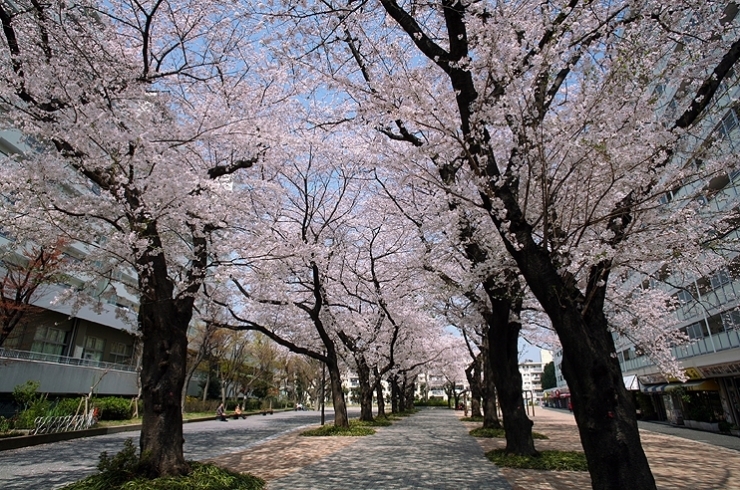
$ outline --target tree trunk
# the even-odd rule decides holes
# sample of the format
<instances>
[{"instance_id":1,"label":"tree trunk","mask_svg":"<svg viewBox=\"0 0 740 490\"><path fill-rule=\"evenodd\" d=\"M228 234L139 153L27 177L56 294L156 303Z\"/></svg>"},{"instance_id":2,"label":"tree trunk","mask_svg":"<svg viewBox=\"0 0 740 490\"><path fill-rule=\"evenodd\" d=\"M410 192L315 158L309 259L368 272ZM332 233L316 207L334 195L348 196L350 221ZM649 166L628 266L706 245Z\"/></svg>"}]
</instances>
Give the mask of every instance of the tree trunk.
<instances>
[{"instance_id":1,"label":"tree trunk","mask_svg":"<svg viewBox=\"0 0 740 490\"><path fill-rule=\"evenodd\" d=\"M407 411L406 401L407 403L406 394L406 376L404 375L402 380L399 384L398 388L398 408L401 413Z\"/></svg>"},{"instance_id":2,"label":"tree trunk","mask_svg":"<svg viewBox=\"0 0 740 490\"><path fill-rule=\"evenodd\" d=\"M470 417L481 417L481 403L480 403L482 390L481 369L482 354L479 353L465 371L468 382L470 386L471 400L471 408Z\"/></svg>"},{"instance_id":3,"label":"tree trunk","mask_svg":"<svg viewBox=\"0 0 740 490\"><path fill-rule=\"evenodd\" d=\"M382 382L382 380L376 367L375 370L375 385L376 395L378 406L378 417L386 417L385 408L385 403Z\"/></svg>"},{"instance_id":4,"label":"tree trunk","mask_svg":"<svg viewBox=\"0 0 740 490\"><path fill-rule=\"evenodd\" d=\"M414 403L416 383L414 382L407 382L405 385L405 400L406 398L405 407L406 412L414 408Z\"/></svg>"},{"instance_id":5,"label":"tree trunk","mask_svg":"<svg viewBox=\"0 0 740 490\"><path fill-rule=\"evenodd\" d=\"M579 289L573 277L561 275L552 262L548 253L533 240L530 227L523 218L514 197L505 191L500 193L507 208L508 232L515 235L518 242L516 248L505 240L507 248L516 261L523 276L549 317L559 337L563 351L562 371L570 389L574 412L591 477L594 490L615 490L630 488L649 490L657 487L641 445L633 402L625 388L611 333L604 312L604 301L610 263L606 262L592 266L585 296Z\"/></svg>"},{"instance_id":6,"label":"tree trunk","mask_svg":"<svg viewBox=\"0 0 740 490\"><path fill-rule=\"evenodd\" d=\"M205 402L207 399L208 389L209 391L211 372L212 372L210 360L209 360L207 373L206 377L206 381L203 388L202 399Z\"/></svg>"},{"instance_id":7,"label":"tree trunk","mask_svg":"<svg viewBox=\"0 0 740 490\"><path fill-rule=\"evenodd\" d=\"M391 412L395 414L399 412L399 391L398 379L397 375L393 375L389 380L391 387Z\"/></svg>"},{"instance_id":8,"label":"tree trunk","mask_svg":"<svg viewBox=\"0 0 740 490\"><path fill-rule=\"evenodd\" d=\"M342 387L341 376L336 355L333 351L326 353L330 362L327 363L327 368L329 375L331 392L334 410L334 426L339 427L349 428L346 404Z\"/></svg>"},{"instance_id":9,"label":"tree trunk","mask_svg":"<svg viewBox=\"0 0 740 490\"><path fill-rule=\"evenodd\" d=\"M363 355L355 356L357 362L357 366L360 390L360 401L361 409L360 420L369 422L373 421L372 401L373 399L373 387L370 378L370 369Z\"/></svg>"},{"instance_id":10,"label":"tree trunk","mask_svg":"<svg viewBox=\"0 0 740 490\"><path fill-rule=\"evenodd\" d=\"M157 476L185 474L190 470L183 456L183 444L182 415L180 401L184 381L187 350L187 329L190 318L186 311L179 311L170 295L169 299L162 299L155 301L142 297L139 313L139 321L143 336L143 352L141 377L143 405L143 416L140 443L141 454L145 455L147 464L151 469L152 474Z\"/></svg>"},{"instance_id":11,"label":"tree trunk","mask_svg":"<svg viewBox=\"0 0 740 490\"><path fill-rule=\"evenodd\" d=\"M482 390L484 418L483 425L484 428L501 428L502 426L498 417L497 394L494 380L493 369L490 356L488 333L484 335L481 353L483 371Z\"/></svg>"},{"instance_id":12,"label":"tree trunk","mask_svg":"<svg viewBox=\"0 0 740 490\"><path fill-rule=\"evenodd\" d=\"M519 315L521 308L521 299L508 299L513 293L503 288L491 288L489 284L486 288L492 307L488 320L488 346L490 354L489 358L502 412L506 441L506 453L531 456L539 455L535 448L532 433L533 423L527 416L522 397L522 380L518 365L518 343L521 326Z\"/></svg>"}]
</instances>

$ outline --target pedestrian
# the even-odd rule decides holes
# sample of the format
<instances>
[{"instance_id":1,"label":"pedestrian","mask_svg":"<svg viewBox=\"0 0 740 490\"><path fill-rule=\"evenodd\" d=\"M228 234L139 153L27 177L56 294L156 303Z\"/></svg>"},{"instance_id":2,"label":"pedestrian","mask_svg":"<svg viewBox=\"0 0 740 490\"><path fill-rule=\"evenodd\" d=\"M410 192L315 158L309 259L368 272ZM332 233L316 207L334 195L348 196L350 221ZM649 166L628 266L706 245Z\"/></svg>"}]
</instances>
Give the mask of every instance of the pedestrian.
<instances>
[{"instance_id":1,"label":"pedestrian","mask_svg":"<svg viewBox=\"0 0 740 490\"><path fill-rule=\"evenodd\" d=\"M224 404L222 403L221 402L217 408L216 413L217 420L223 421L227 421L225 414Z\"/></svg>"},{"instance_id":2,"label":"pedestrian","mask_svg":"<svg viewBox=\"0 0 740 490\"><path fill-rule=\"evenodd\" d=\"M569 398L568 404L568 408L571 413L573 412L573 407L572 402Z\"/></svg>"},{"instance_id":3,"label":"pedestrian","mask_svg":"<svg viewBox=\"0 0 740 490\"><path fill-rule=\"evenodd\" d=\"M245 419L247 417L241 413L243 412L238 404L235 408L234 413L234 419L238 419L241 418Z\"/></svg>"}]
</instances>

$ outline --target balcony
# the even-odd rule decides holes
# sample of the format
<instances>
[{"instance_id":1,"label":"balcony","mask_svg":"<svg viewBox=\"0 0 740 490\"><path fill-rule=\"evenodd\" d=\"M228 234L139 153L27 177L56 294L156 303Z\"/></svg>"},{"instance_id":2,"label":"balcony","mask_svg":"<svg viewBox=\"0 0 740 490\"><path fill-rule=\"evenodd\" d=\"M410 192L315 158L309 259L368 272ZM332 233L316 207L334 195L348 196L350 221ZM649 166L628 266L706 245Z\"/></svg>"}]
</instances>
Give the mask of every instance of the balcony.
<instances>
[{"instance_id":1,"label":"balcony","mask_svg":"<svg viewBox=\"0 0 740 490\"><path fill-rule=\"evenodd\" d=\"M65 356L0 348L0 368L2 372L0 379L0 392L12 392L13 388L30 380L41 381L40 392L61 395L88 393L94 386L95 393L102 395L118 395L135 396L138 391L136 379L137 375L135 367L131 365L111 363Z\"/></svg>"},{"instance_id":2,"label":"balcony","mask_svg":"<svg viewBox=\"0 0 740 490\"><path fill-rule=\"evenodd\" d=\"M673 347L671 351L675 358L679 360L718 352L730 349L740 348L740 332L737 330L729 330L723 332L717 333L695 340L689 344ZM655 364L646 356L642 356L635 358L620 362L623 372L627 373L638 369L652 366Z\"/></svg>"}]
</instances>

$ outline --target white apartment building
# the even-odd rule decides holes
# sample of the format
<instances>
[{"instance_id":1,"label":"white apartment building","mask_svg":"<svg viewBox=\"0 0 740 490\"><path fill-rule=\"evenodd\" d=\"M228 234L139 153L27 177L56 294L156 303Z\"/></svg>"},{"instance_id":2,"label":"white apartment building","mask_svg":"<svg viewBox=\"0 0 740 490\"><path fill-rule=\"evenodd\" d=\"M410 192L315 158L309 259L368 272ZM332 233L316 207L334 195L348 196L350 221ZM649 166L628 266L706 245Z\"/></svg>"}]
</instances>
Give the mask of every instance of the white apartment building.
<instances>
[{"instance_id":1,"label":"white apartment building","mask_svg":"<svg viewBox=\"0 0 740 490\"><path fill-rule=\"evenodd\" d=\"M12 392L14 387L30 380L41 381L39 391L55 395L87 394L94 386L96 394L135 396L138 392L135 354L137 350L136 317L137 299L126 292L121 283L115 284L101 279L98 297L73 312L71 306L53 300L66 289L80 286L75 277L67 275L67 284L48 285L31 300L32 307L22 323L18 325L0 348L0 395ZM13 131L5 131L0 134L0 153L7 155L22 152L25 147L21 133ZM71 262L79 260L86 254L83 244L71 244L65 249L64 260ZM118 281L136 283L133 273L118 271ZM13 246L13 237L0 234L0 246Z\"/></svg>"},{"instance_id":2,"label":"white apartment building","mask_svg":"<svg viewBox=\"0 0 740 490\"><path fill-rule=\"evenodd\" d=\"M540 361L525 360L519 364L519 369L522 379L522 392L526 399L538 403L542 401L544 394L541 381L545 365L552 361L552 355L548 350L540 349Z\"/></svg>"},{"instance_id":3,"label":"white apartment building","mask_svg":"<svg viewBox=\"0 0 740 490\"><path fill-rule=\"evenodd\" d=\"M693 275L686 271L672 274L672 278L683 277L679 284L666 285L662 271L657 271L650 277L635 277L632 286L636 288L659 288L671 294L679 305L669 328L681 329L691 340L689 344L673 346L672 351L689 380L682 383L661 374L655 365L627 339L615 337L619 361L626 380L636 376L641 394L636 396L643 416L650 412L650 417L681 425L699 417L717 425L711 430L717 430L720 425L740 427L740 294L740 230L740 92L739 67L735 67L714 97L710 111L698 125L698 133L687 145L683 158L686 165L702 166L702 157L709 153L727 157L727 170L706 181L684 182L660 198L660 204L669 207L679 207L693 203L706 213L729 212L728 229L707 238L715 241L727 264L704 277ZM655 92L663 99L666 115L671 118L676 109L680 86L656 85ZM730 18L738 13L736 4Z\"/></svg>"}]
</instances>

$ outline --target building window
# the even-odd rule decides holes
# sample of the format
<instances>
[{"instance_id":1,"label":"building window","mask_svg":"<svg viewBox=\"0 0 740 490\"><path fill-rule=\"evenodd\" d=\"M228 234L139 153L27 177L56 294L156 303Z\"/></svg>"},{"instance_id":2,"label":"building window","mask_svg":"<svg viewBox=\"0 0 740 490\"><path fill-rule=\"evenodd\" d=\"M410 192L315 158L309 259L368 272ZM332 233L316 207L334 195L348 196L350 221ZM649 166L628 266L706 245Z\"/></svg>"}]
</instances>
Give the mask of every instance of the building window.
<instances>
[{"instance_id":1,"label":"building window","mask_svg":"<svg viewBox=\"0 0 740 490\"><path fill-rule=\"evenodd\" d=\"M733 130L739 125L737 110L737 108L731 108L725 115L717 126L717 130L719 131L723 138L728 138Z\"/></svg>"},{"instance_id":2,"label":"building window","mask_svg":"<svg viewBox=\"0 0 740 490\"><path fill-rule=\"evenodd\" d=\"M114 342L111 346L110 353L112 362L119 364L129 364L131 360L132 356L132 345L126 344L122 342Z\"/></svg>"},{"instance_id":3,"label":"building window","mask_svg":"<svg viewBox=\"0 0 740 490\"><path fill-rule=\"evenodd\" d=\"M729 272L725 269L721 269L710 277L710 281L712 289L716 289L724 285L729 283L731 279Z\"/></svg>"},{"instance_id":4,"label":"building window","mask_svg":"<svg viewBox=\"0 0 740 490\"><path fill-rule=\"evenodd\" d=\"M700 339L706 337L706 333L703 322L697 322L684 328L686 333L690 339Z\"/></svg>"},{"instance_id":5,"label":"building window","mask_svg":"<svg viewBox=\"0 0 740 490\"><path fill-rule=\"evenodd\" d=\"M62 355L66 344L66 336L67 332L58 328L46 326L40 326L36 330L31 350L35 352L54 355Z\"/></svg>"},{"instance_id":6,"label":"building window","mask_svg":"<svg viewBox=\"0 0 740 490\"><path fill-rule=\"evenodd\" d=\"M726 330L733 330L740 329L740 311L736 310L733 310L722 313L722 321Z\"/></svg>"},{"instance_id":7,"label":"building window","mask_svg":"<svg viewBox=\"0 0 740 490\"><path fill-rule=\"evenodd\" d=\"M690 303L694 301L694 299L691 293L684 289L680 289L676 294L676 296L678 300L681 305L685 305Z\"/></svg>"},{"instance_id":8,"label":"building window","mask_svg":"<svg viewBox=\"0 0 740 490\"><path fill-rule=\"evenodd\" d=\"M102 360L104 345L104 340L95 337L87 336L85 341L85 345L82 358L88 360L100 361Z\"/></svg>"}]
</instances>

